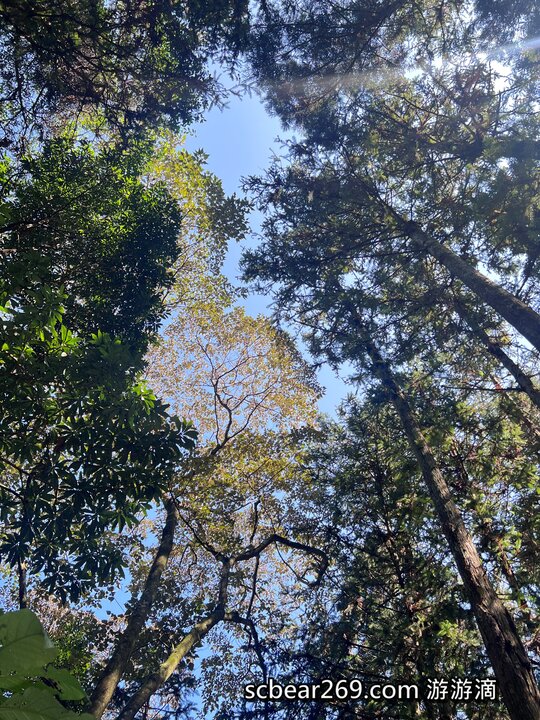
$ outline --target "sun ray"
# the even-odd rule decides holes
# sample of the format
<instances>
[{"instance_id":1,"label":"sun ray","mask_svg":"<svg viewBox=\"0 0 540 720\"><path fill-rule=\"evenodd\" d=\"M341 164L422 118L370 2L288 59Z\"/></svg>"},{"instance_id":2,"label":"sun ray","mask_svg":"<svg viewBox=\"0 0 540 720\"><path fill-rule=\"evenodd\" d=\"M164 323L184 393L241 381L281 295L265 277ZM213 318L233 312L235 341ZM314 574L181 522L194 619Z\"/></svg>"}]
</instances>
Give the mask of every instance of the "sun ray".
<instances>
[{"instance_id":1,"label":"sun ray","mask_svg":"<svg viewBox=\"0 0 540 720\"><path fill-rule=\"evenodd\" d=\"M307 95L313 92L330 92L368 90L373 90L391 86L403 80L411 80L422 75L457 64L454 58L439 56L432 60L417 57L414 63L397 66L388 66L374 69L300 77L274 83L268 83L267 87L280 95ZM480 49L476 52L461 55L458 62L462 66L479 62L495 62L501 70L508 67L509 57L520 55L540 48L540 36L521 41L497 46L493 48Z\"/></svg>"}]
</instances>

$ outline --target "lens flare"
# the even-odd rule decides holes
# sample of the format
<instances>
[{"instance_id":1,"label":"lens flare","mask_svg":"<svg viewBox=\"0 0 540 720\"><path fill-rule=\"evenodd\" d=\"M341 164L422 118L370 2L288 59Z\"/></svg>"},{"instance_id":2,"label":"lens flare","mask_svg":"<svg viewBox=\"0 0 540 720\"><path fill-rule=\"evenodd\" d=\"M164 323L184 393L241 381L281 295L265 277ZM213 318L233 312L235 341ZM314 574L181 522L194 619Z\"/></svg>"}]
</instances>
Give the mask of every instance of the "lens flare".
<instances>
[{"instance_id":1,"label":"lens flare","mask_svg":"<svg viewBox=\"0 0 540 720\"><path fill-rule=\"evenodd\" d=\"M480 49L474 53L460 55L459 60L439 56L432 60L417 57L414 62L406 65L340 73L332 73L321 75L315 75L267 84L268 88L279 95L289 96L300 95L309 96L311 92L329 92L370 90L392 86L403 81L412 80L425 74L458 64L463 67L469 64L492 62L497 63L497 69L503 74L508 71L508 61L510 57L520 55L540 48L540 36L502 45L492 48Z\"/></svg>"}]
</instances>

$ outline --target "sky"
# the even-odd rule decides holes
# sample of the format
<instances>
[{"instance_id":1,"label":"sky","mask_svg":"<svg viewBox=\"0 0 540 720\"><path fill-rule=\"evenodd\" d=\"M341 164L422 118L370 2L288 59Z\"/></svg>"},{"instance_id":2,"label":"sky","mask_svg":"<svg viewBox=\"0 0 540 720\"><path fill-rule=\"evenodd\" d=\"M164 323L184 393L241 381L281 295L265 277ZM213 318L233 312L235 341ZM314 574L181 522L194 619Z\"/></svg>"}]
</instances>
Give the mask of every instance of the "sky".
<instances>
[{"instance_id":1,"label":"sky","mask_svg":"<svg viewBox=\"0 0 540 720\"><path fill-rule=\"evenodd\" d=\"M255 93L250 96L232 97L224 109L214 108L208 112L203 122L191 126L186 145L188 150L202 149L208 155L207 168L221 179L226 194L242 195L242 178L263 173L273 155L282 153L283 140L289 135L281 128L278 119L269 115L262 101ZM322 412L334 415L337 404L352 390L327 367L318 372L319 383L327 390L318 403ZM225 272L231 281L238 282L239 272L239 262L243 247L252 246L258 242L256 234L260 229L262 215L255 211L250 218L252 234L243 243L231 243L224 268ZM270 314L271 298L251 294L244 302L247 310L253 314L263 313Z\"/></svg>"}]
</instances>

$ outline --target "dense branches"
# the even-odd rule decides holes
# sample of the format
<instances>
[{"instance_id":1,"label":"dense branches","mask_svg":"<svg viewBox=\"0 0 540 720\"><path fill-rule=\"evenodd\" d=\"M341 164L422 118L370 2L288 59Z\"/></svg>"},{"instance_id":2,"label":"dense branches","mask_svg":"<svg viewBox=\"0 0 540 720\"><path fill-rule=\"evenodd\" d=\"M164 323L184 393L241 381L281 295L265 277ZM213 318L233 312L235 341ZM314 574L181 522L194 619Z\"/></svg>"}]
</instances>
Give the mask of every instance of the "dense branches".
<instances>
[{"instance_id":1,"label":"dense branches","mask_svg":"<svg viewBox=\"0 0 540 720\"><path fill-rule=\"evenodd\" d=\"M508 68L504 76L490 57L475 57L471 41L483 21L478 15L466 30L450 10L447 24L414 35L415 18L402 24L402 39L392 44L406 76L387 71L392 60L384 42L375 63L381 74L365 74L376 54L368 44L364 55L355 53L351 20L343 16L340 27L352 43L337 50L324 69L328 77L312 77L306 58L320 60L325 47L312 32L305 55L290 33L289 62L277 66L282 84L270 85L270 100L277 114L303 131L303 137L290 143L289 164L275 164L266 177L250 182L262 201L274 207L265 224L266 243L245 258L246 275L266 288L275 283L280 315L303 325L313 353L335 364L352 363L365 388L377 377L382 383L381 393L389 395L424 476L443 531L456 562L511 718L537 717L540 710L535 679L513 622L481 565L480 559L440 470L440 454L431 447L411 400L419 390L423 405L420 416L436 437L457 407L458 397L449 388L459 388L463 377L488 377L495 358L535 403L537 391L530 373L497 345L477 322L478 315L500 333L508 332L503 318L539 351L538 279L536 246L538 230L537 111L535 106L536 68L529 58L507 55ZM474 368L462 355L463 321L467 323L470 344L481 349ZM505 688L508 672L523 675L524 691L513 696L518 676ZM534 439L537 414L525 420ZM312 21L325 38L326 30L315 13ZM500 665L505 656L502 646L509 652L506 671ZM500 643L501 631L514 640ZM383 40L384 30L369 41ZM512 353L519 354L519 339ZM528 708L520 707L525 695Z\"/></svg>"},{"instance_id":2,"label":"dense branches","mask_svg":"<svg viewBox=\"0 0 540 720\"><path fill-rule=\"evenodd\" d=\"M154 1L141 3L76 0L68 2L13 2L8 0L0 5L0 19L2 23L2 58L1 109L0 121L4 131L3 143L20 142L31 132L49 133L55 121L76 119L86 111L97 111L110 125L124 134L158 125L176 126L187 122L220 93L219 85L211 76L207 66L210 57L233 56L242 47L245 31L246 9L243 3L187 3Z\"/></svg>"},{"instance_id":3,"label":"dense branches","mask_svg":"<svg viewBox=\"0 0 540 720\"><path fill-rule=\"evenodd\" d=\"M503 3L458 0L305 2L114 2L8 2L0 2L1 109L0 222L1 247L0 550L11 584L4 594L39 610L89 692L94 716L130 720L201 713L223 717L335 720L379 717L434 720L539 720L540 704L535 674L540 662L538 589L540 401L537 366L540 348L538 14L529 0ZM218 179L205 170L203 153L188 154L171 130L189 121L225 92L207 69L216 59L230 68L243 56L271 111L298 134L264 176L246 183L265 212L262 244L244 255L245 278L274 294L279 326L241 306L242 295L220 271L229 240L246 234L248 201L225 195ZM493 671L499 683L501 699L484 706L476 698L348 699L301 705L245 702L237 689L247 682L361 678L366 683L400 679L425 688L429 677L479 679ZM348 369L359 397L348 399L337 422L316 418L317 382L285 326L296 323L315 362ZM114 585L127 569L130 578L116 587L127 604L108 620L63 602L118 602ZM189 692L196 685L197 707L189 708Z\"/></svg>"}]
</instances>

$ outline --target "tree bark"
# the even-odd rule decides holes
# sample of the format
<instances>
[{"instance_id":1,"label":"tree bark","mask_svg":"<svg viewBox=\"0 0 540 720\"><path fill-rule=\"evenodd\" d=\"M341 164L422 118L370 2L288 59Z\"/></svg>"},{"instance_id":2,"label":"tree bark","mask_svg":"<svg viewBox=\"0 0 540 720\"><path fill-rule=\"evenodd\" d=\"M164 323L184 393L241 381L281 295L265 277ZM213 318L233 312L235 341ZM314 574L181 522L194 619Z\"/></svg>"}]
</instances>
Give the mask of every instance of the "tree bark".
<instances>
[{"instance_id":1,"label":"tree bark","mask_svg":"<svg viewBox=\"0 0 540 720\"><path fill-rule=\"evenodd\" d=\"M399 416L410 445L415 454L444 533L464 584L465 592L475 616L506 707L512 720L540 720L540 695L529 660L510 614L496 593L486 573L479 555L435 459L434 455L419 425L408 400L374 343L369 340L365 343L376 374L383 383L389 394Z\"/></svg>"},{"instance_id":2,"label":"tree bark","mask_svg":"<svg viewBox=\"0 0 540 720\"><path fill-rule=\"evenodd\" d=\"M28 608L27 581L27 566L26 562L19 559L18 562L18 589L19 609L24 609Z\"/></svg>"},{"instance_id":3,"label":"tree bark","mask_svg":"<svg viewBox=\"0 0 540 720\"><path fill-rule=\"evenodd\" d=\"M519 386L527 395L533 404L540 410L540 390L535 387L530 378L521 369L504 351L501 347L490 338L486 332L479 324L465 305L460 301L456 299L453 305L460 316L470 327L475 337L482 342L492 356L499 361L502 366L513 376Z\"/></svg>"},{"instance_id":4,"label":"tree bark","mask_svg":"<svg viewBox=\"0 0 540 720\"><path fill-rule=\"evenodd\" d=\"M116 720L133 720L137 713L152 696L169 678L174 672L182 661L195 645L198 645L213 627L225 618L228 587L231 567L233 563L230 559L224 559L219 586L217 603L211 613L193 626L193 627L174 648L167 658L160 666L158 670L147 677L138 690L129 700L118 716Z\"/></svg>"},{"instance_id":5,"label":"tree bark","mask_svg":"<svg viewBox=\"0 0 540 720\"><path fill-rule=\"evenodd\" d=\"M216 610L199 622L189 631L161 665L157 671L148 676L137 692L131 698L118 716L116 720L133 720L137 713L159 688L166 682L193 647L199 644L212 628L224 618L224 612Z\"/></svg>"},{"instance_id":6,"label":"tree bark","mask_svg":"<svg viewBox=\"0 0 540 720\"><path fill-rule=\"evenodd\" d=\"M192 628L172 651L157 671L148 676L137 691L128 701L124 708L118 716L116 720L132 720L145 703L159 690L194 646L199 644L212 628L221 621L226 620L249 626L253 631L255 647L262 668L264 664L254 626L250 619L242 618L236 611L226 612L228 590L231 570L237 563L259 557L261 553L271 545L284 545L289 548L298 549L313 555L319 559L320 565L314 585L318 584L328 565L328 559L324 551L273 533L255 546L250 545L248 548L231 558L224 555L208 545L203 545L222 565L218 590L217 601L211 613L196 624Z\"/></svg>"},{"instance_id":7,"label":"tree bark","mask_svg":"<svg viewBox=\"0 0 540 720\"><path fill-rule=\"evenodd\" d=\"M132 654L136 643L147 619L158 590L161 577L167 565L172 550L175 531L178 524L178 516L174 502L171 498L166 504L167 515L159 546L145 583L142 594L130 614L126 628L119 638L114 651L95 687L91 697L89 711L98 720L102 717L121 679Z\"/></svg>"},{"instance_id":8,"label":"tree bark","mask_svg":"<svg viewBox=\"0 0 540 720\"><path fill-rule=\"evenodd\" d=\"M458 278L484 302L497 312L540 352L540 315L519 299L483 275L457 254L449 247L442 244L422 230L419 224L413 221L407 221L389 207L395 220L396 219L401 230L405 232L419 250L427 252L440 262L452 274Z\"/></svg>"}]
</instances>

